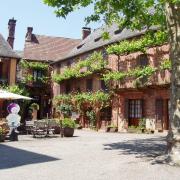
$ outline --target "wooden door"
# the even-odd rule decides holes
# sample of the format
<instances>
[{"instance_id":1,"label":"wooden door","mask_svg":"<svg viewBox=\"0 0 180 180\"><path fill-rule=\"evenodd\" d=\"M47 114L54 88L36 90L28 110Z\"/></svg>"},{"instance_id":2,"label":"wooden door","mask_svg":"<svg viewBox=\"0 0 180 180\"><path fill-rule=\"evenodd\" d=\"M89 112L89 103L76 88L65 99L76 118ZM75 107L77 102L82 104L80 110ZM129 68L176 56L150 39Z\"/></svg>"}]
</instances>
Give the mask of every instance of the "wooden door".
<instances>
[{"instance_id":1,"label":"wooden door","mask_svg":"<svg viewBox=\"0 0 180 180\"><path fill-rule=\"evenodd\" d=\"M142 99L133 99L128 101L129 103L128 112L129 126L138 126L139 124L139 120L143 117L142 113L143 115L143 103Z\"/></svg>"},{"instance_id":2,"label":"wooden door","mask_svg":"<svg viewBox=\"0 0 180 180\"><path fill-rule=\"evenodd\" d=\"M167 99L165 101L165 109L164 113L165 117L164 124L163 128L166 130L170 129L169 128L169 124L170 114L170 101L171 100Z\"/></svg>"},{"instance_id":3,"label":"wooden door","mask_svg":"<svg viewBox=\"0 0 180 180\"><path fill-rule=\"evenodd\" d=\"M155 104L156 109L155 113L156 121L156 129L159 130L163 130L163 99L156 99L156 106Z\"/></svg>"}]
</instances>

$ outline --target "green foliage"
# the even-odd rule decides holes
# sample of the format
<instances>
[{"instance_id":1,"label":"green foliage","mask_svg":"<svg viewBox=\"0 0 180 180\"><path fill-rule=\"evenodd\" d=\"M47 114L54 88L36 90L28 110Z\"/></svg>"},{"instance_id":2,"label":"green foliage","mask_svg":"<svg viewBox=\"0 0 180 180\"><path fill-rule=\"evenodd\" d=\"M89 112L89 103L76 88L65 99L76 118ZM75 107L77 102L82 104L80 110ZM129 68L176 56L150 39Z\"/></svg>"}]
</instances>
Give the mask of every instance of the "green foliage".
<instances>
[{"instance_id":1,"label":"green foliage","mask_svg":"<svg viewBox=\"0 0 180 180\"><path fill-rule=\"evenodd\" d=\"M156 73L157 68L154 68L150 66L147 66L143 68L137 68L133 70L132 69L129 73L128 71L128 74L130 77L140 78L141 79L142 78L151 76L155 71Z\"/></svg>"},{"instance_id":2,"label":"green foliage","mask_svg":"<svg viewBox=\"0 0 180 180\"><path fill-rule=\"evenodd\" d=\"M60 83L65 80L67 80L73 78L78 78L85 77L92 74L97 71L103 70L106 64L106 60L105 62L104 60L101 53L95 52L91 55L91 56L84 60L80 60L74 67L65 69L65 71L61 74L54 74L52 79L56 82L59 83Z\"/></svg>"},{"instance_id":3,"label":"green foliage","mask_svg":"<svg viewBox=\"0 0 180 180\"><path fill-rule=\"evenodd\" d=\"M105 74L103 74L103 78L102 78L105 82L106 83L112 80L120 80L120 81L124 79L126 76L127 78L127 73L123 72L109 72Z\"/></svg>"},{"instance_id":4,"label":"green foliage","mask_svg":"<svg viewBox=\"0 0 180 180\"><path fill-rule=\"evenodd\" d=\"M139 128L141 129L145 129L146 127L146 119L145 118L141 118L139 121Z\"/></svg>"},{"instance_id":5,"label":"green foliage","mask_svg":"<svg viewBox=\"0 0 180 180\"><path fill-rule=\"evenodd\" d=\"M170 60L169 59L165 59L165 60L161 62L160 66L160 70L171 70L172 68L172 64Z\"/></svg>"},{"instance_id":6,"label":"green foliage","mask_svg":"<svg viewBox=\"0 0 180 180\"><path fill-rule=\"evenodd\" d=\"M128 77L132 77L136 79L141 79L145 77L149 77L157 71L157 68L154 68L150 66L147 66L143 68L139 68L139 67L127 72L109 72L106 74L104 74L102 79L107 83L113 80L119 80L121 81Z\"/></svg>"},{"instance_id":7,"label":"green foliage","mask_svg":"<svg viewBox=\"0 0 180 180\"><path fill-rule=\"evenodd\" d=\"M65 94L54 97L54 104L55 106L63 104L66 104L73 105L73 108L80 112L84 109L84 105L88 104L90 107L95 108L97 107L100 108L100 109L109 105L110 97L111 96L110 94L99 91L98 91L94 93L90 92L80 93L75 94L71 94L65 95Z\"/></svg>"},{"instance_id":8,"label":"green foliage","mask_svg":"<svg viewBox=\"0 0 180 180\"><path fill-rule=\"evenodd\" d=\"M82 7L86 7L90 6L90 5L94 7L94 9L93 13L89 16L85 18L86 22L86 23L90 23L92 21L97 21L104 20L106 24L110 24L114 22L118 23L120 27L127 27L139 29L145 26L149 27L155 25L159 25L164 26L166 22L165 15L164 6L166 2L179 3L179 0L156 0L158 1L152 0L144 0L146 1L138 0L121 0L117 1L113 0L74 0L70 1L60 0L44 0L44 3L56 9L55 12L57 16L61 17L66 18L68 14L81 8ZM152 10L149 9L153 9L153 14L152 11Z\"/></svg>"},{"instance_id":9,"label":"green foliage","mask_svg":"<svg viewBox=\"0 0 180 180\"><path fill-rule=\"evenodd\" d=\"M24 81L23 79L22 83L27 83L31 82L38 83L47 83L48 82L50 78L47 76L37 77L34 79L33 75L29 74L28 75L27 74L25 78L24 76Z\"/></svg>"},{"instance_id":10,"label":"green foliage","mask_svg":"<svg viewBox=\"0 0 180 180\"><path fill-rule=\"evenodd\" d=\"M27 90L23 87L19 85L20 86L16 85L11 85L13 86L5 86L2 88L10 92L21 95L28 96L29 94Z\"/></svg>"},{"instance_id":11,"label":"green foliage","mask_svg":"<svg viewBox=\"0 0 180 180\"><path fill-rule=\"evenodd\" d=\"M32 103L29 108L31 109L38 110L39 110L39 104L35 103Z\"/></svg>"},{"instance_id":12,"label":"green foliage","mask_svg":"<svg viewBox=\"0 0 180 180\"><path fill-rule=\"evenodd\" d=\"M44 70L42 71L48 70L49 65L45 63L39 62L29 62L25 60L21 60L20 62L20 66L23 68L27 69L40 70Z\"/></svg>"},{"instance_id":13,"label":"green foliage","mask_svg":"<svg viewBox=\"0 0 180 180\"><path fill-rule=\"evenodd\" d=\"M88 118L90 122L90 126L92 127L95 126L96 120L96 114L92 109L91 111L88 111L87 110L86 115Z\"/></svg>"},{"instance_id":14,"label":"green foliage","mask_svg":"<svg viewBox=\"0 0 180 180\"><path fill-rule=\"evenodd\" d=\"M111 124L106 127L110 128L118 128L117 125Z\"/></svg>"},{"instance_id":15,"label":"green foliage","mask_svg":"<svg viewBox=\"0 0 180 180\"><path fill-rule=\"evenodd\" d=\"M72 105L68 104L60 104L57 109L58 110L65 116L63 117L67 117L71 116L72 110Z\"/></svg>"},{"instance_id":16,"label":"green foliage","mask_svg":"<svg viewBox=\"0 0 180 180\"><path fill-rule=\"evenodd\" d=\"M112 45L110 45L107 49L108 54L114 54L119 55L127 53L125 54L127 54L135 52L140 51L144 53L145 53L147 48L153 46L161 45L167 42L168 38L167 33L162 31L158 31L155 33L149 33L145 35L141 38L137 40L131 40L133 41L125 40L123 41L118 44Z\"/></svg>"},{"instance_id":17,"label":"green foliage","mask_svg":"<svg viewBox=\"0 0 180 180\"><path fill-rule=\"evenodd\" d=\"M84 104L88 104L90 107L95 108L97 107L101 109L104 107L108 106L109 104L110 98L110 94L99 91L98 91L94 93L89 92L83 93L79 93L73 96L73 99L75 103L78 110L81 111L83 107Z\"/></svg>"},{"instance_id":18,"label":"green foliage","mask_svg":"<svg viewBox=\"0 0 180 180\"><path fill-rule=\"evenodd\" d=\"M2 127L0 127L0 135L5 135L6 132L4 128Z\"/></svg>"},{"instance_id":19,"label":"green foliage","mask_svg":"<svg viewBox=\"0 0 180 180\"><path fill-rule=\"evenodd\" d=\"M59 121L62 121L62 127L65 128L65 127L74 128L76 127L76 123L72 120L69 118L65 118ZM61 124L61 123L60 122L60 124Z\"/></svg>"},{"instance_id":20,"label":"green foliage","mask_svg":"<svg viewBox=\"0 0 180 180\"><path fill-rule=\"evenodd\" d=\"M61 94L59 95L54 97L53 102L53 103L55 107L60 105L63 104L70 104L72 100L71 95L71 94L66 95L68 94Z\"/></svg>"}]
</instances>

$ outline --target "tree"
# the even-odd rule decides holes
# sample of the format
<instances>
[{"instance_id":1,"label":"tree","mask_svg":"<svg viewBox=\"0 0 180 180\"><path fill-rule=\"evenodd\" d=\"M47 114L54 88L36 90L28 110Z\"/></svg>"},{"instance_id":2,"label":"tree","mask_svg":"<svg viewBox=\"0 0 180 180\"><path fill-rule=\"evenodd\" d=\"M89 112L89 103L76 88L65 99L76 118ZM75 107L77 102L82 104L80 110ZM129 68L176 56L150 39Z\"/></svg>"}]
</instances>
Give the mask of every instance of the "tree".
<instances>
[{"instance_id":1,"label":"tree","mask_svg":"<svg viewBox=\"0 0 180 180\"><path fill-rule=\"evenodd\" d=\"M110 24L115 21L122 29L124 27L134 29L148 28L154 25L167 30L169 34L170 54L170 58L172 62L172 73L171 96L171 111L170 115L171 127L167 138L168 142L169 154L170 160L176 164L180 164L180 0L72 0L68 1L64 0L44 0L44 3L55 8L56 8L55 12L57 16L66 18L68 14L82 7L93 5L94 9L93 14L85 18L85 21L88 23L92 21L97 21L104 20L106 24Z\"/></svg>"}]
</instances>

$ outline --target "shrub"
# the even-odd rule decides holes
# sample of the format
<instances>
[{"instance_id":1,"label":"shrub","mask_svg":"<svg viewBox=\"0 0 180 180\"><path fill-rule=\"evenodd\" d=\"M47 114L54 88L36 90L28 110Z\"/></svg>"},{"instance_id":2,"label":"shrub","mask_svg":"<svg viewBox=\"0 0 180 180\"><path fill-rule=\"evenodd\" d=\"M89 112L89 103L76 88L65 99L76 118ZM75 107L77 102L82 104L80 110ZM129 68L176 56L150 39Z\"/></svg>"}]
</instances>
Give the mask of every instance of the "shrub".
<instances>
[{"instance_id":1,"label":"shrub","mask_svg":"<svg viewBox=\"0 0 180 180\"><path fill-rule=\"evenodd\" d=\"M76 123L72 120L69 118L64 118L62 121L62 127L65 128L65 127L74 128L76 127Z\"/></svg>"},{"instance_id":2,"label":"shrub","mask_svg":"<svg viewBox=\"0 0 180 180\"><path fill-rule=\"evenodd\" d=\"M39 110L39 105L37 103L33 103L30 105L30 109L32 109Z\"/></svg>"}]
</instances>

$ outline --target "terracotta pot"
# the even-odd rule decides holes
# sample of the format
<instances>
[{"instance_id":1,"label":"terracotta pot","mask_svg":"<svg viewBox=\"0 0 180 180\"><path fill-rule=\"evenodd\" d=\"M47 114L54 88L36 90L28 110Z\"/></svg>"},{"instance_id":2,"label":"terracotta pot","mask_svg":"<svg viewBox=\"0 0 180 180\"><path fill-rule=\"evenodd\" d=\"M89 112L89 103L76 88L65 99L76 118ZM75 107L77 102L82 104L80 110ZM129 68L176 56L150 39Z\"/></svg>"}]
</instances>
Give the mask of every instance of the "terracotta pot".
<instances>
[{"instance_id":1,"label":"terracotta pot","mask_svg":"<svg viewBox=\"0 0 180 180\"><path fill-rule=\"evenodd\" d=\"M64 130L64 136L67 137L72 137L74 133L74 128L65 127Z\"/></svg>"},{"instance_id":2,"label":"terracotta pot","mask_svg":"<svg viewBox=\"0 0 180 180\"><path fill-rule=\"evenodd\" d=\"M0 142L4 142L5 138L5 135L2 135L1 133L0 138Z\"/></svg>"}]
</instances>

